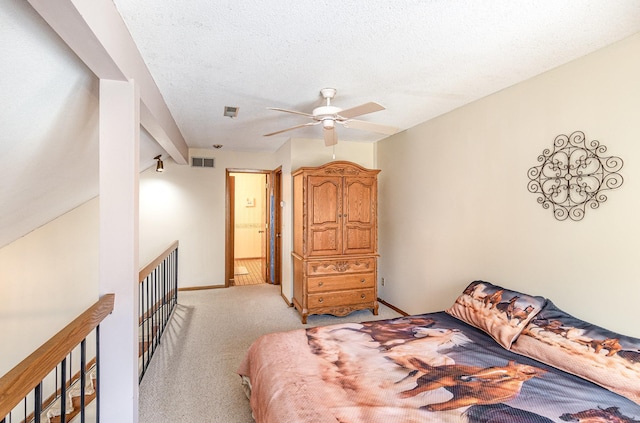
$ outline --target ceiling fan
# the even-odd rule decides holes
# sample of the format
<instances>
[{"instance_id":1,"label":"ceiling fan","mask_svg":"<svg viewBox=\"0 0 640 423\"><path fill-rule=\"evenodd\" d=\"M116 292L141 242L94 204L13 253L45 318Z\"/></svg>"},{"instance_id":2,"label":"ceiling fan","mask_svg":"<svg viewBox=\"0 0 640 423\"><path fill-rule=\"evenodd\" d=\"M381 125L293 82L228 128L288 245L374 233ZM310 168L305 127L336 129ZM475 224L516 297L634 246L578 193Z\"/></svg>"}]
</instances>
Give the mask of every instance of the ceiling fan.
<instances>
[{"instance_id":1,"label":"ceiling fan","mask_svg":"<svg viewBox=\"0 0 640 423\"><path fill-rule=\"evenodd\" d=\"M329 146L337 144L336 123L342 125L347 128L351 128L391 135L398 132L398 128L367 121L352 119L355 117L386 109L379 104L374 102L370 102L344 110L338 107L331 105L331 100L336 96L336 89L332 88L324 88L319 91L326 101L325 105L315 108L311 113L307 113L279 108L267 108L272 110L301 115L311 118L314 121L266 134L263 136L271 136L284 132L304 127L322 124L323 129L325 145Z\"/></svg>"}]
</instances>

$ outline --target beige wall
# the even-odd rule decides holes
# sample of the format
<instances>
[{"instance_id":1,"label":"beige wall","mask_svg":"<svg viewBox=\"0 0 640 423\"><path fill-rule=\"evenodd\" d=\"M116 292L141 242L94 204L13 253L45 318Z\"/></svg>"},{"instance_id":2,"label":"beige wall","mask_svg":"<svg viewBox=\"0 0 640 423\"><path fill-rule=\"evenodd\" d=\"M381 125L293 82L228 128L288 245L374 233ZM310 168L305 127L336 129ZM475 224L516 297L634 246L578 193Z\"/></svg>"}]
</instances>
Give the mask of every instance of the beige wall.
<instances>
[{"instance_id":1,"label":"beige wall","mask_svg":"<svg viewBox=\"0 0 640 423\"><path fill-rule=\"evenodd\" d=\"M191 154L200 157L216 157L215 169L193 168L176 164L170 160L165 160L165 172L159 173L150 168L140 174L140 261L141 267L151 261L175 240L180 240L179 283L181 287L224 285L225 223L225 169L249 169L272 170L282 165L283 179L283 243L282 288L283 296L290 300L292 293L290 256L291 218L290 172L295 161L295 167L317 165L330 161L333 149L325 147L321 140L288 140L276 153L257 153L210 150L192 150ZM0 332L4 340L0 344L0 373L2 375L98 299L98 202L96 198L47 224L24 237L0 249ZM336 150L336 159L353 161L368 167L373 166L373 144L343 142Z\"/></svg>"},{"instance_id":2,"label":"beige wall","mask_svg":"<svg viewBox=\"0 0 640 423\"><path fill-rule=\"evenodd\" d=\"M380 276L385 278L385 287L379 287L382 298L411 313L441 310L450 305L469 282L480 279L533 294L546 296L570 313L614 330L640 337L637 303L640 298L640 261L638 212L640 205L640 34L617 44L410 129L377 144L377 163L380 169ZM579 222L557 220L536 202L537 196L527 191L527 170L538 164L537 159L544 149L551 149L555 135L570 133L582 129L589 140L598 140L609 148L607 154L620 156L624 160L622 188L607 192L609 199L596 210L587 210L585 219Z\"/></svg>"},{"instance_id":3,"label":"beige wall","mask_svg":"<svg viewBox=\"0 0 640 423\"><path fill-rule=\"evenodd\" d=\"M98 297L98 200L94 199L21 238L0 250L0 375L4 374L95 302Z\"/></svg>"},{"instance_id":4,"label":"beige wall","mask_svg":"<svg viewBox=\"0 0 640 423\"><path fill-rule=\"evenodd\" d=\"M194 168L169 161L165 162L165 172L157 173L152 168L142 173L140 179L140 246L141 264L149 262L175 240L179 240L179 287L188 287L224 285L225 245L225 203L226 169L249 169L270 170L277 167L272 154L227 151L221 150L191 150L190 155L200 157L215 157L215 168Z\"/></svg>"},{"instance_id":5,"label":"beige wall","mask_svg":"<svg viewBox=\"0 0 640 423\"><path fill-rule=\"evenodd\" d=\"M640 336L635 303L640 296L640 253L637 247L640 231L635 214L640 208L640 165L640 124L640 35L411 129L377 144L339 142L335 150L337 160L349 160L371 168L380 168L380 276L387 278L385 287L380 287L380 297L412 313L440 310L448 306L472 279L483 279L534 294L545 295L573 314L625 333ZM140 175L140 264L146 264L175 240L180 240L180 286L224 285L225 169L272 169L283 166L283 296L290 300L292 292L290 260L291 216L290 172L301 166L315 166L332 160L333 148L325 148L321 140L290 139L275 154L196 149L190 154L216 158L216 169L195 169L166 161L163 175L149 169ZM98 202L96 198L0 250L0 330L4 340L0 349L1 374L98 299ZM597 139L625 161L623 187L609 193L609 200L597 210L588 210L583 222L558 222L536 203L536 196L527 191L527 170L537 164L536 159L557 134L583 129L589 139Z\"/></svg>"},{"instance_id":6,"label":"beige wall","mask_svg":"<svg viewBox=\"0 0 640 423\"><path fill-rule=\"evenodd\" d=\"M284 298L291 299L292 293L290 258L291 216L290 172L302 166L315 166L332 160L333 148L325 147L322 140L300 139L290 139L276 153L256 153L219 150L191 150L190 155L200 157L215 157L215 169L194 168L177 165L171 161L165 162L165 172L159 174L150 168L140 175L140 244L141 264L147 263L177 238L180 242L179 282L181 287L224 285L225 177L225 169L237 170L241 169L272 170L282 166L283 202L283 245L282 290ZM370 143L356 143L342 142L335 148L336 160L350 160L367 167L374 167L374 145Z\"/></svg>"},{"instance_id":7,"label":"beige wall","mask_svg":"<svg viewBox=\"0 0 640 423\"><path fill-rule=\"evenodd\" d=\"M275 161L281 169L282 201L280 205L281 209L282 225L281 247L282 253L282 264L281 273L282 277L281 284L281 294L291 306L292 290L292 270L290 254L291 248L291 239L292 235L291 228L291 215L292 211L291 204L291 159L292 141L288 139L274 154Z\"/></svg>"},{"instance_id":8,"label":"beige wall","mask_svg":"<svg viewBox=\"0 0 640 423\"><path fill-rule=\"evenodd\" d=\"M307 166L318 166L333 161L351 161L359 164L367 168L373 168L375 164L374 161L374 145L370 143L356 142L339 142L334 146L330 147L326 147L323 140L297 138L291 140L291 170L294 171L300 167Z\"/></svg>"},{"instance_id":9,"label":"beige wall","mask_svg":"<svg viewBox=\"0 0 640 423\"><path fill-rule=\"evenodd\" d=\"M171 161L165 162L165 170L162 174L150 169L140 174L140 263L147 263L177 238L180 242L180 286L185 287L224 285L225 177L225 169L242 169L273 170L282 165L283 202L283 253L282 286L283 296L290 299L292 295L290 259L291 194L290 183L291 170L303 166L313 166L331 161L333 149L324 146L322 140L294 139L287 141L276 153L255 153L218 150L191 150L190 155L200 157L215 157L215 169L194 168L177 165ZM369 143L352 143L342 142L336 149L336 160L349 160L371 168L374 162L374 145Z\"/></svg>"}]
</instances>

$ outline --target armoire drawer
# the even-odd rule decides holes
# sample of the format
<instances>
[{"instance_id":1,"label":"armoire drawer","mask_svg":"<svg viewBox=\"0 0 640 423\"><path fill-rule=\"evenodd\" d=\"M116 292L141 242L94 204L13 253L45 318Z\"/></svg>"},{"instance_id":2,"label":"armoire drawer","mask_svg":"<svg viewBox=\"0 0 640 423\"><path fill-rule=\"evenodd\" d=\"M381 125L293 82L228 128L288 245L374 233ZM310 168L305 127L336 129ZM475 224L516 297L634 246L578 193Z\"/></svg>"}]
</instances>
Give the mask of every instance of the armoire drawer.
<instances>
[{"instance_id":1,"label":"armoire drawer","mask_svg":"<svg viewBox=\"0 0 640 423\"><path fill-rule=\"evenodd\" d=\"M313 277L308 278L307 289L309 293L323 292L341 290L347 290L369 288L373 288L375 285L375 273L362 273L360 274L351 274L331 276Z\"/></svg>"},{"instance_id":2,"label":"armoire drawer","mask_svg":"<svg viewBox=\"0 0 640 423\"><path fill-rule=\"evenodd\" d=\"M317 293L308 295L308 305L309 309L321 307L327 307L344 306L352 304L357 304L361 303L372 302L376 300L375 295L375 289L359 289L361 290L342 291L327 293Z\"/></svg>"},{"instance_id":3,"label":"armoire drawer","mask_svg":"<svg viewBox=\"0 0 640 423\"><path fill-rule=\"evenodd\" d=\"M376 265L376 257L363 257L365 258L351 259L345 259L308 261L307 267L308 276L320 276L338 274L345 274L363 272L374 272Z\"/></svg>"}]
</instances>

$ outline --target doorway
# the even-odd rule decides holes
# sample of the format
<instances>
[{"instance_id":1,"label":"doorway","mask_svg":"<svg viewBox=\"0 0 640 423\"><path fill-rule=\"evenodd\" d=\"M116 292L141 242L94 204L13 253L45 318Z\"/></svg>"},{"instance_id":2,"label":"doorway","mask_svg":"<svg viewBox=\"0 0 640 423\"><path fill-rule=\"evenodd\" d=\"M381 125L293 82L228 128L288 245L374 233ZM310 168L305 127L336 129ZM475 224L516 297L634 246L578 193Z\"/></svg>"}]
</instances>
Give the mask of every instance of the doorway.
<instances>
[{"instance_id":1,"label":"doorway","mask_svg":"<svg viewBox=\"0 0 640 423\"><path fill-rule=\"evenodd\" d=\"M280 205L281 179L279 169L274 171L227 169L226 222L226 235L225 286L262 284L263 283L280 284L281 267L280 238L281 230Z\"/></svg>"}]
</instances>

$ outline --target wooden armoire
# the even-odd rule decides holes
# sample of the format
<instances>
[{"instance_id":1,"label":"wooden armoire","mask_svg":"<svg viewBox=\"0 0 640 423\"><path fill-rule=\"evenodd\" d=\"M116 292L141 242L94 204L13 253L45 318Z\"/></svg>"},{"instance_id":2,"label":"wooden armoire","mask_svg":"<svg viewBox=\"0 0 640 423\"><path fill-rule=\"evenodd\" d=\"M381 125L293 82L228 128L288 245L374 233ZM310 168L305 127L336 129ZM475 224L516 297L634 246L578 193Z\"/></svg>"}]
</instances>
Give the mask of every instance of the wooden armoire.
<instances>
[{"instance_id":1,"label":"wooden armoire","mask_svg":"<svg viewBox=\"0 0 640 423\"><path fill-rule=\"evenodd\" d=\"M293 304L301 315L302 323L306 323L308 314L328 314L344 316L356 310L371 309L374 315L378 315L377 284L377 175L380 171L367 169L354 163L343 161L334 161L318 167L304 167L292 172L293 184Z\"/></svg>"}]
</instances>

